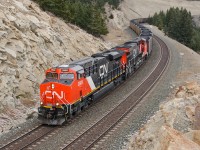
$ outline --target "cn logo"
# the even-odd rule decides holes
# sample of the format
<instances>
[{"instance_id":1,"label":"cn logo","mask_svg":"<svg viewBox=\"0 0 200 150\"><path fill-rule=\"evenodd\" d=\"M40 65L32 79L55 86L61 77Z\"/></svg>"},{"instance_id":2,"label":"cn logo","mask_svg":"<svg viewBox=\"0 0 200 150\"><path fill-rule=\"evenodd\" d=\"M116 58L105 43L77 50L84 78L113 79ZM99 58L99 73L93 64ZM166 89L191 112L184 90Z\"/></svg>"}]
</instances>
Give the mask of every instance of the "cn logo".
<instances>
[{"instance_id":1,"label":"cn logo","mask_svg":"<svg viewBox=\"0 0 200 150\"><path fill-rule=\"evenodd\" d=\"M57 98L61 100L62 99L64 98L64 93L62 90L60 95L55 91L45 91L44 93L46 96L46 98L51 99L55 97L56 95L57 97Z\"/></svg>"},{"instance_id":2,"label":"cn logo","mask_svg":"<svg viewBox=\"0 0 200 150\"><path fill-rule=\"evenodd\" d=\"M107 64L101 65L99 69L99 73L100 77L107 76L108 70L108 62Z\"/></svg>"}]
</instances>

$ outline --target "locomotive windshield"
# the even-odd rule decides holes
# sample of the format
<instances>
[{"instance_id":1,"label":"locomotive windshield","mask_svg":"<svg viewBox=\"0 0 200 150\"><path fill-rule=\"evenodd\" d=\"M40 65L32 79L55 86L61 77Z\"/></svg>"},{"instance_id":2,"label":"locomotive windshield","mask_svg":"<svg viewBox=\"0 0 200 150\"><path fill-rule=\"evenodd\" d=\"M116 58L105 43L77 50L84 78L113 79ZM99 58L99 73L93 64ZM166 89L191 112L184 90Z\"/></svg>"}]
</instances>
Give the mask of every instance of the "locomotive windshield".
<instances>
[{"instance_id":1,"label":"locomotive windshield","mask_svg":"<svg viewBox=\"0 0 200 150\"><path fill-rule=\"evenodd\" d=\"M46 74L46 79L58 79L58 74L56 73L52 73L50 72Z\"/></svg>"},{"instance_id":2,"label":"locomotive windshield","mask_svg":"<svg viewBox=\"0 0 200 150\"><path fill-rule=\"evenodd\" d=\"M64 73L66 74L62 73L64 74L60 74L60 81L65 83L66 84L71 84L73 82L74 78L74 74L70 73Z\"/></svg>"},{"instance_id":3,"label":"locomotive windshield","mask_svg":"<svg viewBox=\"0 0 200 150\"><path fill-rule=\"evenodd\" d=\"M74 74L70 73L66 73L68 74L60 74L60 79L69 80L73 80L74 78Z\"/></svg>"}]
</instances>

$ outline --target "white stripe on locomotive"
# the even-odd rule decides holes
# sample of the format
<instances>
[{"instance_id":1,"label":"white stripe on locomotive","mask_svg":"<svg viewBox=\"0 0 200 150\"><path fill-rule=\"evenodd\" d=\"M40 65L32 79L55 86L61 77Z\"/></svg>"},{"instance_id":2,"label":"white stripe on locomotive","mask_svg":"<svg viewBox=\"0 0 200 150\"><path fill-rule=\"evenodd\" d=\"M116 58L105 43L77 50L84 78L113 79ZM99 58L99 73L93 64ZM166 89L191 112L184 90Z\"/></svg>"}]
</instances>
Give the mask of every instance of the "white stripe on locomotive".
<instances>
[{"instance_id":1,"label":"white stripe on locomotive","mask_svg":"<svg viewBox=\"0 0 200 150\"><path fill-rule=\"evenodd\" d=\"M96 87L91 77L92 76L90 76L86 78L89 84L91 89L93 90L97 88Z\"/></svg>"}]
</instances>

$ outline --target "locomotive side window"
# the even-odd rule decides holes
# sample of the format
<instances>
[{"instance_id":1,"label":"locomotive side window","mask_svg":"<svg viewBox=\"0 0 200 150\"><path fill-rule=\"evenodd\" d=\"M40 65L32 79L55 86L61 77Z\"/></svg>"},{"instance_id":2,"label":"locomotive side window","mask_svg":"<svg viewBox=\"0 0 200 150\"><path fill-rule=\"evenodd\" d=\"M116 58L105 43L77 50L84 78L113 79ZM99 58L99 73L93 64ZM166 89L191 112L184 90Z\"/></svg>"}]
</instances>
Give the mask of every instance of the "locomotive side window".
<instances>
[{"instance_id":1,"label":"locomotive side window","mask_svg":"<svg viewBox=\"0 0 200 150\"><path fill-rule=\"evenodd\" d=\"M79 80L81 78L81 74L77 73L77 79Z\"/></svg>"},{"instance_id":2,"label":"locomotive side window","mask_svg":"<svg viewBox=\"0 0 200 150\"><path fill-rule=\"evenodd\" d=\"M77 73L77 78L78 80L84 77L84 73Z\"/></svg>"},{"instance_id":3,"label":"locomotive side window","mask_svg":"<svg viewBox=\"0 0 200 150\"><path fill-rule=\"evenodd\" d=\"M50 72L46 74L46 79L58 79L58 74L56 73L52 73Z\"/></svg>"}]
</instances>

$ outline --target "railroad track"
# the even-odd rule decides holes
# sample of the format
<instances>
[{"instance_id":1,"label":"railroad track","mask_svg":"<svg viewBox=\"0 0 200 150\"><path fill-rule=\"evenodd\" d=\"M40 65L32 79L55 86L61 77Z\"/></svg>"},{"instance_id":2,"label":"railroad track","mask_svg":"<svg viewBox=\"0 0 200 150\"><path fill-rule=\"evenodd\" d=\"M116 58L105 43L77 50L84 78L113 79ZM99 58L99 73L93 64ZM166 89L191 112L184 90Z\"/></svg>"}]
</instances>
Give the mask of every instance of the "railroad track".
<instances>
[{"instance_id":1,"label":"railroad track","mask_svg":"<svg viewBox=\"0 0 200 150\"><path fill-rule=\"evenodd\" d=\"M169 53L167 47L164 42L161 41L158 37L154 36L154 37L158 42L160 44L161 50L161 56L159 62L155 68L149 76L136 88L126 97L124 101L117 105L116 106L113 110L109 112L100 120L93 125L87 130L74 139L63 145L61 149L90 149L105 135L125 117L134 107L147 93L160 77L164 71L166 67L169 60ZM0 147L2 150L6 149L10 150L10 149L14 150L29 149L34 149L34 145L35 146L39 145L43 141L57 132L59 133L59 129L63 130L63 127L59 127L45 126L41 125L34 128L15 139L10 142L2 147ZM79 115L72 120L68 122L71 123L75 120L79 118Z\"/></svg>"},{"instance_id":2,"label":"railroad track","mask_svg":"<svg viewBox=\"0 0 200 150\"><path fill-rule=\"evenodd\" d=\"M27 131L23 133L19 136L18 137L13 139L9 142L6 144L4 144L0 145L0 150L18 150L33 149L38 145L39 145L43 142L47 140L54 135L60 132L62 132L63 128L64 128L68 125L72 123L81 117L86 111L84 112L69 120L68 120L67 124L65 124L62 126L54 126L42 125L38 125Z\"/></svg>"},{"instance_id":3,"label":"railroad track","mask_svg":"<svg viewBox=\"0 0 200 150\"><path fill-rule=\"evenodd\" d=\"M36 142L46 135L56 129L50 126L46 126L40 125L32 129L27 132L26 132L22 135L18 137L12 141L0 148L2 150L16 150L25 149L29 146L35 142Z\"/></svg>"},{"instance_id":4,"label":"railroad track","mask_svg":"<svg viewBox=\"0 0 200 150\"><path fill-rule=\"evenodd\" d=\"M92 149L95 145L99 141L125 117L141 100L151 89L155 84L161 76L167 67L170 57L168 48L164 42L159 38L155 35L154 38L159 44L161 49L161 56L159 62L148 77L133 91L126 97L124 101L123 101L118 105L111 111L100 120L87 130L71 141L69 141L60 148L60 149L65 150L77 150L88 149Z\"/></svg>"},{"instance_id":5,"label":"railroad track","mask_svg":"<svg viewBox=\"0 0 200 150\"><path fill-rule=\"evenodd\" d=\"M14 138L5 144L0 143L0 150L16 150L31 149L35 149L33 148L39 145L43 142L47 140L48 140L48 138L60 132L62 132L63 128L65 128L65 127L79 119L83 115L89 111L89 109L84 110L86 111L81 112L83 113L77 115L73 118L69 120L68 121L67 123L61 126L55 126L41 125L37 125L31 129L30 129L27 131L25 131L16 138ZM95 105L91 105L94 106L95 108ZM100 102L102 101L97 101Z\"/></svg>"}]
</instances>

